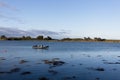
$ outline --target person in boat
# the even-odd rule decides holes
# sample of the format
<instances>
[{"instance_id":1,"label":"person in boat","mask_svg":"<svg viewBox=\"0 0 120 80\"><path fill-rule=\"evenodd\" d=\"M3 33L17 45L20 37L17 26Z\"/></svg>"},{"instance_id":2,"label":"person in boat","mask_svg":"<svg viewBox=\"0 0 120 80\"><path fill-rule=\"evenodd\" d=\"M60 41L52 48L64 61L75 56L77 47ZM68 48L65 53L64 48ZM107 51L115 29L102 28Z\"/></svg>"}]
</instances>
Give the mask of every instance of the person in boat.
<instances>
[{"instance_id":1,"label":"person in boat","mask_svg":"<svg viewBox=\"0 0 120 80\"><path fill-rule=\"evenodd\" d=\"M32 47L37 47L39 45L35 45Z\"/></svg>"},{"instance_id":2,"label":"person in boat","mask_svg":"<svg viewBox=\"0 0 120 80\"><path fill-rule=\"evenodd\" d=\"M45 48L44 47L43 45L35 45L33 47Z\"/></svg>"},{"instance_id":3,"label":"person in boat","mask_svg":"<svg viewBox=\"0 0 120 80\"><path fill-rule=\"evenodd\" d=\"M43 48L43 45L40 46Z\"/></svg>"},{"instance_id":4,"label":"person in boat","mask_svg":"<svg viewBox=\"0 0 120 80\"><path fill-rule=\"evenodd\" d=\"M35 45L35 47L39 47L43 48L43 45Z\"/></svg>"}]
</instances>

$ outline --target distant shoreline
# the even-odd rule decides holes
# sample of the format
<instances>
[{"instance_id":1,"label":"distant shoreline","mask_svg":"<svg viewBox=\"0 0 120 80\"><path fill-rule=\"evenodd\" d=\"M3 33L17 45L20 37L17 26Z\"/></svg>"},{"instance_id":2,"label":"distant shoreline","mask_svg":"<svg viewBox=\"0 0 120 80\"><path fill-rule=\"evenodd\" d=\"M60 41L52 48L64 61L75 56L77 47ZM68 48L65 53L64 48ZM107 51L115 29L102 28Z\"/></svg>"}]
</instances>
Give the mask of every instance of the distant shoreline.
<instances>
[{"instance_id":1,"label":"distant shoreline","mask_svg":"<svg viewBox=\"0 0 120 80\"><path fill-rule=\"evenodd\" d=\"M31 37L32 36L28 36L14 37L6 37L5 35L1 35L0 37L0 41L6 40L7 41L42 41L55 42L115 42L120 43L120 40L108 39L106 39L98 37L90 38L92 37L75 38L65 38L59 39L55 39L49 36L45 37L41 35L39 35L35 38Z\"/></svg>"},{"instance_id":2,"label":"distant shoreline","mask_svg":"<svg viewBox=\"0 0 120 80\"><path fill-rule=\"evenodd\" d=\"M116 43L120 43L120 40L109 40L101 41L89 40L88 41L84 40L0 40L1 41L39 41L52 42L105 42Z\"/></svg>"}]
</instances>

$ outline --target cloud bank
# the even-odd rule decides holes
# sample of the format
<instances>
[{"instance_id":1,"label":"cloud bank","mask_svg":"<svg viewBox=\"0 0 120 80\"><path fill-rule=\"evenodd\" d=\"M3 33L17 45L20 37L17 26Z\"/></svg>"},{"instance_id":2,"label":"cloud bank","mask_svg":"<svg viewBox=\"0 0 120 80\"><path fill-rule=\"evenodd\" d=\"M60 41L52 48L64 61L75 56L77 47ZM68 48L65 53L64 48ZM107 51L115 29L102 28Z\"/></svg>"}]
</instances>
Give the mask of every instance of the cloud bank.
<instances>
[{"instance_id":1,"label":"cloud bank","mask_svg":"<svg viewBox=\"0 0 120 80\"><path fill-rule=\"evenodd\" d=\"M57 32L46 30L28 30L24 31L26 30L22 30L15 28L10 28L4 27L0 27L0 35L6 35L8 37L17 37L26 36L37 37L38 35L42 35L46 37L46 36L50 36L54 38L60 38L64 37L69 33L64 31Z\"/></svg>"}]
</instances>

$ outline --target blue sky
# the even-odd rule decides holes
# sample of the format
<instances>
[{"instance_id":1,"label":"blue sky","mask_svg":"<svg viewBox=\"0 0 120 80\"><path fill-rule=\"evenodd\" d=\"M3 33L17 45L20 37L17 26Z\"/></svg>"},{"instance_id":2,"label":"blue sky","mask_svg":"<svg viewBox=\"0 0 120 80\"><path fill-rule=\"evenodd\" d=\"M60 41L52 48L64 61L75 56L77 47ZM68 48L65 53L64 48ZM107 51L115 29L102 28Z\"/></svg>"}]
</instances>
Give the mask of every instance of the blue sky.
<instances>
[{"instance_id":1,"label":"blue sky","mask_svg":"<svg viewBox=\"0 0 120 80\"><path fill-rule=\"evenodd\" d=\"M120 39L120 0L0 0L0 27L18 28L24 30L29 30L33 29L38 30L46 30L58 32L62 31L66 31L68 33L67 36L72 37L88 37L86 36L95 37L99 37L113 39Z\"/></svg>"}]
</instances>

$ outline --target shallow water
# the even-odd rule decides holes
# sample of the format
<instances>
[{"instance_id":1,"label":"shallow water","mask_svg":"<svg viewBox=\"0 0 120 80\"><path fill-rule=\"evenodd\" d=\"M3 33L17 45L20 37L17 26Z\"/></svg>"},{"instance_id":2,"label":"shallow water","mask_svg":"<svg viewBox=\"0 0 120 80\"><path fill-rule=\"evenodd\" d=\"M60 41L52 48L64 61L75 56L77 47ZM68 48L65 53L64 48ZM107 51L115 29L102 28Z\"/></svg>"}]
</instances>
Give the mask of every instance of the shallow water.
<instances>
[{"instance_id":1,"label":"shallow water","mask_svg":"<svg viewBox=\"0 0 120 80\"><path fill-rule=\"evenodd\" d=\"M0 41L0 80L42 80L41 78L45 77L46 78L50 80L120 80L120 75L119 77L120 71L120 43L115 43L95 42L50 42L30 41ZM46 60L51 61L56 58L60 61L65 62L64 64L53 66L52 64L48 64L43 61ZM37 49L32 49L32 45L34 45L37 44L50 45L49 49L45 50ZM15 70L16 67L19 70Z\"/></svg>"}]
</instances>

